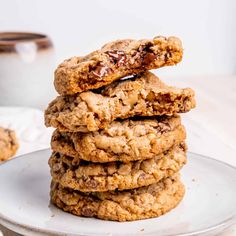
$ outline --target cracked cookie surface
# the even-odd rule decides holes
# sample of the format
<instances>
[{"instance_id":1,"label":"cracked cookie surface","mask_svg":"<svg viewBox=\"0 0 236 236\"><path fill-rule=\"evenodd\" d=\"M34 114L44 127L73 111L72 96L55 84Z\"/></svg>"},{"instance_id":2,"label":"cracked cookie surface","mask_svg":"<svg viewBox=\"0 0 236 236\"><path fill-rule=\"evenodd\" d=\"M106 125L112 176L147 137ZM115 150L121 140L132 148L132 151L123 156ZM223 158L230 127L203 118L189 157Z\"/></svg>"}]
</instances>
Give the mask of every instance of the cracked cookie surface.
<instances>
[{"instance_id":1,"label":"cracked cookie surface","mask_svg":"<svg viewBox=\"0 0 236 236\"><path fill-rule=\"evenodd\" d=\"M186 151L187 149L185 143L182 143L173 147L169 150L150 159L141 161L135 161L127 163L118 162L102 163L104 164L97 163L93 163L81 160L75 162L73 158L59 153L53 153L49 160L49 164L51 169L51 174L54 181L59 183L64 187L66 187L84 192L100 192L116 190L116 189L121 190L137 188L156 183L162 179L171 176L179 171L186 162Z\"/></svg>"},{"instance_id":2,"label":"cracked cookie surface","mask_svg":"<svg viewBox=\"0 0 236 236\"><path fill-rule=\"evenodd\" d=\"M131 190L108 192L102 192L88 193L88 194L62 187L59 183L52 182L51 187L51 201L58 207L65 211L78 216L94 217L106 220L121 221L130 221L156 217L164 214L177 206L184 196L185 191L184 187L177 175L165 179L155 184Z\"/></svg>"},{"instance_id":3,"label":"cracked cookie surface","mask_svg":"<svg viewBox=\"0 0 236 236\"><path fill-rule=\"evenodd\" d=\"M117 119L123 119L138 116L157 116L166 115L171 116L177 113L187 112L195 107L194 91L192 89L188 88L181 89L165 85L160 79L150 72L145 72L145 73L123 81L115 82L97 91L90 91L68 96L59 96L50 103L45 113L45 124L48 128L50 126L57 128L62 131L79 132L97 131L97 130L106 128L111 122Z\"/></svg>"},{"instance_id":4,"label":"cracked cookie surface","mask_svg":"<svg viewBox=\"0 0 236 236\"><path fill-rule=\"evenodd\" d=\"M129 119L121 121L122 122L116 121L112 122L107 128L99 131L86 133L73 132L61 132L57 130L53 133L51 141L51 147L54 151L83 160L94 162L103 162L120 161L125 162L137 160L142 160L155 157L157 155L169 149L175 144L180 144L186 137L185 127L181 123L180 115L175 115L171 117L157 117L150 119L141 119L133 120Z\"/></svg>"},{"instance_id":5,"label":"cracked cookie surface","mask_svg":"<svg viewBox=\"0 0 236 236\"><path fill-rule=\"evenodd\" d=\"M92 89L96 89L109 84L114 81L126 76L137 74L143 71L176 64L181 61L183 52L181 41L175 37L171 37L167 38L162 36L158 36L150 40L119 40L108 43L99 50L93 52L83 57L74 57L66 60L58 66L55 72L55 76L54 85L59 94L74 94Z\"/></svg>"},{"instance_id":6,"label":"cracked cookie surface","mask_svg":"<svg viewBox=\"0 0 236 236\"><path fill-rule=\"evenodd\" d=\"M5 161L9 159L13 156L14 156L19 146L17 140L16 136L14 131L10 129L0 127L0 162L1 162Z\"/></svg>"}]
</instances>

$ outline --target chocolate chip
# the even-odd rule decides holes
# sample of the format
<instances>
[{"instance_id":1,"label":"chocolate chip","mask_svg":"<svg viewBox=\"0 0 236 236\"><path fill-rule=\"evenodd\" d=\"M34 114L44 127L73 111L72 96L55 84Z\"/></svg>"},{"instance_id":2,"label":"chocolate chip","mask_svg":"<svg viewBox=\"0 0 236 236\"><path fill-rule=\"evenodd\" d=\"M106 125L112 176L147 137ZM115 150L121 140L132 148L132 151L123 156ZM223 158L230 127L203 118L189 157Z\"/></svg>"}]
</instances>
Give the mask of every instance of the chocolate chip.
<instances>
[{"instance_id":1,"label":"chocolate chip","mask_svg":"<svg viewBox=\"0 0 236 236\"><path fill-rule=\"evenodd\" d=\"M99 63L95 68L95 69L91 71L93 74L95 76L100 78L108 74L111 70L112 69L107 66L101 63Z\"/></svg>"},{"instance_id":2,"label":"chocolate chip","mask_svg":"<svg viewBox=\"0 0 236 236\"><path fill-rule=\"evenodd\" d=\"M10 145L12 146L16 145L16 143L13 136L12 135L12 131L9 129L5 129L4 131L8 136L10 140Z\"/></svg>"},{"instance_id":3,"label":"chocolate chip","mask_svg":"<svg viewBox=\"0 0 236 236\"><path fill-rule=\"evenodd\" d=\"M153 62L156 58L156 55L153 53L149 52L145 54L143 58L143 65L148 65Z\"/></svg>"},{"instance_id":4,"label":"chocolate chip","mask_svg":"<svg viewBox=\"0 0 236 236\"><path fill-rule=\"evenodd\" d=\"M183 151L186 151L187 149L187 147L185 143L180 143L179 146Z\"/></svg>"},{"instance_id":5,"label":"chocolate chip","mask_svg":"<svg viewBox=\"0 0 236 236\"><path fill-rule=\"evenodd\" d=\"M147 101L152 102L154 101L155 97L156 97L154 92L152 91L150 91L146 97Z\"/></svg>"},{"instance_id":6,"label":"chocolate chip","mask_svg":"<svg viewBox=\"0 0 236 236\"><path fill-rule=\"evenodd\" d=\"M111 51L107 51L106 54L108 54L112 62L113 63L119 65L117 66L121 66L125 64L126 62L126 54L122 51L117 50L113 50Z\"/></svg>"},{"instance_id":7,"label":"chocolate chip","mask_svg":"<svg viewBox=\"0 0 236 236\"><path fill-rule=\"evenodd\" d=\"M164 102L163 101L164 105L166 103L171 103L172 101L170 94L164 94L163 93L162 98Z\"/></svg>"},{"instance_id":8,"label":"chocolate chip","mask_svg":"<svg viewBox=\"0 0 236 236\"><path fill-rule=\"evenodd\" d=\"M165 56L165 61L166 63L169 59L170 58L172 57L172 53L171 52L167 52L164 56Z\"/></svg>"}]
</instances>

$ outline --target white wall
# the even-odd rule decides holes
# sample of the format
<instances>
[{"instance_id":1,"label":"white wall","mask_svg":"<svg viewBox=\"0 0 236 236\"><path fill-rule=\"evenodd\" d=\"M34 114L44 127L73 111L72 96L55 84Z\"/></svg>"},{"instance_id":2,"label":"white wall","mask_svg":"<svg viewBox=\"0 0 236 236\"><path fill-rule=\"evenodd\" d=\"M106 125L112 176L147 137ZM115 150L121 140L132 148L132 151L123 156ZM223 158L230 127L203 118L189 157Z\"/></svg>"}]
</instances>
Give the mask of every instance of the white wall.
<instances>
[{"instance_id":1,"label":"white wall","mask_svg":"<svg viewBox=\"0 0 236 236\"><path fill-rule=\"evenodd\" d=\"M236 73L236 0L177 0L162 1L158 0L97 0L99 1L85 0L81 1L71 0L0 0L0 31L19 30L36 31L48 33L54 41L56 48L58 61L72 55L82 55L99 47L107 41L119 38L146 38L161 34L166 35L174 35L178 36L182 39L185 50L185 54L183 63L177 67L171 68L163 68L160 73L164 74L173 75L231 74Z\"/></svg>"}]
</instances>

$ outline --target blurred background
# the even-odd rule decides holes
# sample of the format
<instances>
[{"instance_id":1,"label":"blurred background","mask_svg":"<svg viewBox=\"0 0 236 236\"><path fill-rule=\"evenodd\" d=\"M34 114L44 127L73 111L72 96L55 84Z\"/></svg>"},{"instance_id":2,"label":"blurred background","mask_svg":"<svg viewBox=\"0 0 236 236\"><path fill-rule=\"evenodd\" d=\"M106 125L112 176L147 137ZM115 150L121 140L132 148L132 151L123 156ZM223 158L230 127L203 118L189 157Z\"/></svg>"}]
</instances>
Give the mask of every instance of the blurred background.
<instances>
[{"instance_id":1,"label":"blurred background","mask_svg":"<svg viewBox=\"0 0 236 236\"><path fill-rule=\"evenodd\" d=\"M172 0L168 1L152 0L121 0L117 1L101 0L88 0L84 1L76 0L43 0L39 1L23 0L0 0L1 5L0 26L0 31L26 31L41 32L49 35L53 40L56 50L56 59L60 62L61 60L74 55L83 55L98 48L108 41L120 38L148 38L158 35L174 35L178 36L182 39L185 50L185 54L183 62L176 67L172 67L161 69L160 72L168 71L167 75L192 75L231 75L236 72L236 21L235 17L236 7L236 0L202 0L194 1L182 0L176 1Z\"/></svg>"}]
</instances>

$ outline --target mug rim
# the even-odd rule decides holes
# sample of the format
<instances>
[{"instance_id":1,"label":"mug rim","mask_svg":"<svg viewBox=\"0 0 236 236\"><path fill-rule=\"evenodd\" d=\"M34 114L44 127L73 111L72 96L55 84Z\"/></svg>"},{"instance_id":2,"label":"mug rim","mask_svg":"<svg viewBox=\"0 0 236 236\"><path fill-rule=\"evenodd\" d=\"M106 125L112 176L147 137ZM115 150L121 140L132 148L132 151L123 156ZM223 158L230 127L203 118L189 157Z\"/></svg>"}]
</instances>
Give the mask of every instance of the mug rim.
<instances>
[{"instance_id":1,"label":"mug rim","mask_svg":"<svg viewBox=\"0 0 236 236\"><path fill-rule=\"evenodd\" d=\"M16 52L15 48L16 44L21 43L34 43L37 45L37 49L39 50L53 48L53 44L50 38L46 34L34 32L14 31L7 31L3 32L0 32L0 53L5 53Z\"/></svg>"},{"instance_id":2,"label":"mug rim","mask_svg":"<svg viewBox=\"0 0 236 236\"><path fill-rule=\"evenodd\" d=\"M47 40L50 40L48 36L45 34L33 32L15 31L6 31L4 32L0 32L0 45L3 44L12 45L19 42L26 42L30 41L39 42ZM20 38L15 38L18 37ZM26 38L27 37L29 38Z\"/></svg>"}]
</instances>

